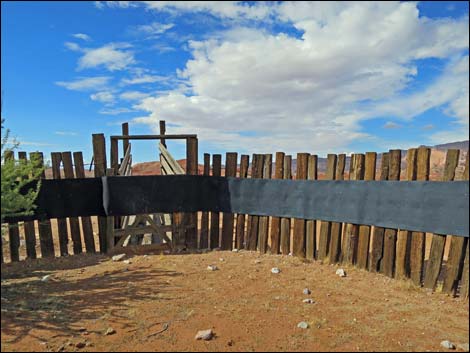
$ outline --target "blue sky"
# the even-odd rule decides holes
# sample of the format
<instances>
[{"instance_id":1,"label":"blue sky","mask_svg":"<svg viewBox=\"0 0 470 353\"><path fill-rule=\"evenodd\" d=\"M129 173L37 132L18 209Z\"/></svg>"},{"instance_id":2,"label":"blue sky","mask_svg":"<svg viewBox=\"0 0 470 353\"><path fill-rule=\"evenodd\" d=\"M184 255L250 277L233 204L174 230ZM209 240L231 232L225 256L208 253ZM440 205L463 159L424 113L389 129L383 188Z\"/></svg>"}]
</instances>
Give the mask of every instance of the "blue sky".
<instances>
[{"instance_id":1,"label":"blue sky","mask_svg":"<svg viewBox=\"0 0 470 353\"><path fill-rule=\"evenodd\" d=\"M323 155L330 153L377 151L468 139L468 2L370 3L279 3L115 2L17 2L2 2L1 57L2 117L6 118L6 125L22 143L21 151L83 151L88 162L92 156L91 133L120 134L120 123L127 121L133 134L149 134L158 132L158 119L167 120L167 133L198 133L200 154L236 151L241 153L308 152ZM135 162L156 160L157 152L154 142L135 142L133 156ZM178 158L184 157L184 146L174 142L169 149Z\"/></svg>"}]
</instances>

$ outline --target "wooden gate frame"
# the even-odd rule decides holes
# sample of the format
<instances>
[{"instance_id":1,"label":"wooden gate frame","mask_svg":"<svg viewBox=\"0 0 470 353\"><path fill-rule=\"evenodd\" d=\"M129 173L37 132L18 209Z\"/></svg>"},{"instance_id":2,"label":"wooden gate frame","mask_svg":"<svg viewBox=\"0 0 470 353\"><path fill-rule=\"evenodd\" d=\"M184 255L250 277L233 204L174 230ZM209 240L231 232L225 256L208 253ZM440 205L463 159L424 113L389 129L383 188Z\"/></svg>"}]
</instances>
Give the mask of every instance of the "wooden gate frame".
<instances>
[{"instance_id":1,"label":"wooden gate frame","mask_svg":"<svg viewBox=\"0 0 470 353\"><path fill-rule=\"evenodd\" d=\"M119 175L125 175L128 168L121 168L128 163L130 158L130 140L160 140L159 148L162 155L168 154L165 144L165 140L169 139L180 140L184 139L186 142L186 175L198 175L198 142L197 135L193 134L179 135L168 135L164 134L164 121L163 123L163 134L157 135L114 135L110 137L111 144L110 153L111 172L106 174ZM157 224L152 220L150 216L140 216L139 220L141 219L149 222L150 226L146 227L158 234L170 244L171 248L197 248L197 213L180 216L178 224L167 225L163 224ZM107 238L113 238L112 242L108 242L108 251L115 246L122 249L125 237L122 230L107 229L108 234ZM118 143L121 139L124 142L125 156L121 165L119 166ZM173 232L173 238L171 244L166 234L169 230ZM117 235L122 235L121 241L114 245L114 237ZM108 221L108 227L115 222ZM168 157L165 161L168 163ZM162 121L160 125L162 129Z\"/></svg>"}]
</instances>

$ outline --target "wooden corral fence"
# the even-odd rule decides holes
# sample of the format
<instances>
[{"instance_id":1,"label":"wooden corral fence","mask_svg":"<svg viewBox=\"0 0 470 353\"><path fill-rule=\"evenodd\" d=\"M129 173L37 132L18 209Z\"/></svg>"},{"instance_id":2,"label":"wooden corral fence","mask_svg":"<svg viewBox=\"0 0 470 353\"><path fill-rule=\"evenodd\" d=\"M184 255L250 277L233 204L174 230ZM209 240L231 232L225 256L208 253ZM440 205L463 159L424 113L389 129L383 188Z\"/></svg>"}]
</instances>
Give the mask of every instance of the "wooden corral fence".
<instances>
[{"instance_id":1,"label":"wooden corral fence","mask_svg":"<svg viewBox=\"0 0 470 353\"><path fill-rule=\"evenodd\" d=\"M152 226L164 241L194 249L220 248L224 250L243 249L265 253L291 255L330 264L342 264L380 273L391 278L411 281L415 285L468 298L469 288L469 238L444 234L428 234L400 229L386 229L369 225L328 222L322 220L302 219L210 212L199 212L199 217L195 214L158 215L158 223ZM84 252L108 252L122 241L125 231L120 231L129 221L124 218L118 221L98 216L98 233L93 233L90 216L57 220L58 245L53 243L51 220L8 225L8 242L11 261L18 261L20 257L20 227L24 236L26 257L35 259L40 251L42 257L62 256ZM346 155L329 154L322 179L337 180L429 180L431 150L425 146L417 149L409 149L406 154L406 170L401 168L402 150L391 150L380 157L381 165L377 167L378 155L374 152L351 155L348 172ZM221 154L204 154L203 175L222 175L241 178L310 179L319 179L318 156L299 152L296 157L296 171L292 170L293 157L277 151L274 161L271 154L254 154L250 160L250 156L230 152L225 155L224 169ZM93 144L95 167L94 176L113 175L128 175L131 159L128 128L123 126L123 160L118 162L117 137L111 140L111 168L107 168L104 134L93 135ZM151 136L160 140L162 174L188 173L198 174L197 151L197 138L193 135L182 136L187 140L187 171L182 170L166 149L165 140L175 135L165 135L164 122L161 126L161 135ZM71 153L64 152L51 154L53 178L64 178L84 177L83 157L80 152ZM461 151L451 149L447 151L444 171L439 180L454 181ZM469 180L469 156L467 152L465 168L459 179ZM20 153L18 158L26 158L26 153Z\"/></svg>"}]
</instances>

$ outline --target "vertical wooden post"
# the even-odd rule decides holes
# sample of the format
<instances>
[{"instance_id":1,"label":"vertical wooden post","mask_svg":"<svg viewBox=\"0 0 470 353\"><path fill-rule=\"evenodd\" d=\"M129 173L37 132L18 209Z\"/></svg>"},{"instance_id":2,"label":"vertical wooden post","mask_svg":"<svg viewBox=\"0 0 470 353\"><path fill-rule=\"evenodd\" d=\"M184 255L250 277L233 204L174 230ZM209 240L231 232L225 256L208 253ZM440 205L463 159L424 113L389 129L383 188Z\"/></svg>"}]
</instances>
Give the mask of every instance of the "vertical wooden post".
<instances>
[{"instance_id":1,"label":"vertical wooden post","mask_svg":"<svg viewBox=\"0 0 470 353\"><path fill-rule=\"evenodd\" d=\"M40 241L41 257L44 258L54 257L55 253L53 240L51 223L49 219L44 220L38 220L38 226ZM44 164L44 158L42 152L31 152L30 155L30 159L33 163L37 163L37 165L42 167ZM43 172L41 176L42 179L45 179L45 172Z\"/></svg>"},{"instance_id":2,"label":"vertical wooden post","mask_svg":"<svg viewBox=\"0 0 470 353\"><path fill-rule=\"evenodd\" d=\"M95 177L101 177L106 175L106 154L105 141L104 134L92 134L93 150L93 155L95 167L94 168L94 173ZM100 253L107 253L106 228L107 226L106 217L98 217L99 237L100 249Z\"/></svg>"},{"instance_id":3,"label":"vertical wooden post","mask_svg":"<svg viewBox=\"0 0 470 353\"><path fill-rule=\"evenodd\" d=\"M372 240L372 247L369 259L369 271L374 272L378 272L379 270L383 255L383 248L385 228L375 226L373 235ZM381 168L380 181L388 180L389 166L389 153L385 152L387 153L382 153L381 160Z\"/></svg>"},{"instance_id":4,"label":"vertical wooden post","mask_svg":"<svg viewBox=\"0 0 470 353\"><path fill-rule=\"evenodd\" d=\"M220 216L219 212L211 212L210 217L211 226L210 227L210 245L211 249L217 248L219 247L220 229ZM212 159L212 176L221 176L221 154L213 154Z\"/></svg>"},{"instance_id":5,"label":"vertical wooden post","mask_svg":"<svg viewBox=\"0 0 470 353\"><path fill-rule=\"evenodd\" d=\"M248 221L248 232L249 236L248 245L248 249L253 251L257 250L258 241L259 233L259 216L251 215ZM264 155L260 154L254 154L253 157L251 177L254 178L262 178L264 159Z\"/></svg>"},{"instance_id":6,"label":"vertical wooden post","mask_svg":"<svg viewBox=\"0 0 470 353\"><path fill-rule=\"evenodd\" d=\"M161 120L159 121L160 135L165 135L166 131L166 122L163 120ZM164 147L168 147L166 145L166 141L165 139L161 139L161 142Z\"/></svg>"},{"instance_id":7,"label":"vertical wooden post","mask_svg":"<svg viewBox=\"0 0 470 353\"><path fill-rule=\"evenodd\" d=\"M410 258L411 236L411 232L407 230L400 230L397 236L397 248L396 253L395 274L395 278L400 279L404 279L410 277ZM407 181L416 180L417 158L417 148L412 148L407 151L407 169L406 167Z\"/></svg>"},{"instance_id":8,"label":"vertical wooden post","mask_svg":"<svg viewBox=\"0 0 470 353\"><path fill-rule=\"evenodd\" d=\"M358 251L357 254L357 266L363 269L367 269L368 265L368 259L370 240L370 235L371 227L368 225L360 225L359 228ZM374 152L367 152L365 156L365 167L364 180L370 181L375 180L376 168L376 156L378 155Z\"/></svg>"},{"instance_id":9,"label":"vertical wooden post","mask_svg":"<svg viewBox=\"0 0 470 353\"><path fill-rule=\"evenodd\" d=\"M271 248L271 253L276 254L280 254L280 237L281 217L271 217L271 228L270 232ZM285 154L282 152L276 152L274 179L282 179L284 172L284 162Z\"/></svg>"},{"instance_id":10,"label":"vertical wooden post","mask_svg":"<svg viewBox=\"0 0 470 353\"><path fill-rule=\"evenodd\" d=\"M468 238L456 236L452 236L451 239L449 252L443 286L443 292L455 294L458 286L459 277L464 261L467 261L467 266L462 275L462 291L464 297L468 297ZM464 171L463 180L469 180L469 152L467 152L465 169ZM466 295L464 285L466 286ZM466 260L463 259L466 255ZM467 253L465 254L465 248Z\"/></svg>"},{"instance_id":11,"label":"vertical wooden post","mask_svg":"<svg viewBox=\"0 0 470 353\"><path fill-rule=\"evenodd\" d=\"M469 243L467 238L465 256L462 274L461 284L460 295L462 298L467 299L469 298Z\"/></svg>"},{"instance_id":12,"label":"vertical wooden post","mask_svg":"<svg viewBox=\"0 0 470 353\"><path fill-rule=\"evenodd\" d=\"M59 240L60 256L66 256L69 254L68 249L68 237L67 218L58 218L57 221L58 232ZM61 179L60 165L62 161L62 157L60 152L51 152L51 159L52 175L53 179Z\"/></svg>"},{"instance_id":13,"label":"vertical wooden post","mask_svg":"<svg viewBox=\"0 0 470 353\"><path fill-rule=\"evenodd\" d=\"M342 253L343 257L343 262L349 264L355 264L357 259L358 238L359 234L359 225L355 224L346 224L344 246ZM354 160L352 169L352 173L350 175L350 180L361 180L364 178L364 174L365 154L356 154Z\"/></svg>"},{"instance_id":14,"label":"vertical wooden post","mask_svg":"<svg viewBox=\"0 0 470 353\"><path fill-rule=\"evenodd\" d=\"M236 233L235 237L236 245L235 244L236 249L241 249L245 247L246 238L245 227L245 214L237 214L236 229ZM240 169L239 178L248 178L249 157L248 155L241 155Z\"/></svg>"},{"instance_id":15,"label":"vertical wooden post","mask_svg":"<svg viewBox=\"0 0 470 353\"><path fill-rule=\"evenodd\" d=\"M430 289L434 289L437 283L442 263L446 239L446 235L437 234L433 234L432 237L430 253L426 268L423 286ZM442 181L453 181L455 176L455 170L458 165L460 150L456 149L449 149L446 154L446 158L444 172L442 177Z\"/></svg>"},{"instance_id":16,"label":"vertical wooden post","mask_svg":"<svg viewBox=\"0 0 470 353\"><path fill-rule=\"evenodd\" d=\"M306 225L306 257L309 261L315 259L316 255L316 220L307 220ZM318 155L310 155L308 162L308 167L307 180L318 180Z\"/></svg>"},{"instance_id":17,"label":"vertical wooden post","mask_svg":"<svg viewBox=\"0 0 470 353\"><path fill-rule=\"evenodd\" d=\"M110 153L111 167L116 171L116 175L119 167L118 145L118 140L116 139L111 139Z\"/></svg>"},{"instance_id":18,"label":"vertical wooden post","mask_svg":"<svg viewBox=\"0 0 470 353\"><path fill-rule=\"evenodd\" d=\"M234 214L230 213L223 213L222 218L222 237L221 246L222 250L231 250L233 247L234 223ZM237 165L237 158L238 156L236 152L226 153L225 174L226 177L236 177Z\"/></svg>"},{"instance_id":19,"label":"vertical wooden post","mask_svg":"<svg viewBox=\"0 0 470 353\"><path fill-rule=\"evenodd\" d=\"M423 270L425 251L425 240L426 236L424 232L412 232L410 256L410 275L411 279L416 286L421 286L421 282ZM417 181L425 181L429 180L430 166L430 149L425 147L419 147L417 154Z\"/></svg>"},{"instance_id":20,"label":"vertical wooden post","mask_svg":"<svg viewBox=\"0 0 470 353\"><path fill-rule=\"evenodd\" d=\"M269 249L268 244L269 216L259 216L259 249L262 254L266 253ZM270 179L272 172L272 154L265 154L264 159L262 177L264 179Z\"/></svg>"},{"instance_id":21,"label":"vertical wooden post","mask_svg":"<svg viewBox=\"0 0 470 353\"><path fill-rule=\"evenodd\" d=\"M280 246L282 254L286 255L290 253L290 244L291 222L291 218L281 218L280 241ZM292 169L292 156L288 155L284 157L283 178L288 180L292 177L291 173Z\"/></svg>"},{"instance_id":22,"label":"vertical wooden post","mask_svg":"<svg viewBox=\"0 0 470 353\"><path fill-rule=\"evenodd\" d=\"M85 244L86 252L89 253L96 253L92 224L90 217L86 216L87 217L81 217L82 229ZM73 152L73 156L75 168L75 174L77 178L85 178L85 174L84 167L82 152Z\"/></svg>"},{"instance_id":23,"label":"vertical wooden post","mask_svg":"<svg viewBox=\"0 0 470 353\"><path fill-rule=\"evenodd\" d=\"M124 136L128 136L129 134L129 125L126 121L125 123L122 123L122 135ZM123 141L123 156L125 156L127 149L129 145L129 140L125 139Z\"/></svg>"},{"instance_id":24,"label":"vertical wooden post","mask_svg":"<svg viewBox=\"0 0 470 353\"><path fill-rule=\"evenodd\" d=\"M343 225L341 222L330 222L330 229L329 244L327 252L328 252L328 262L331 264L339 262L341 251L341 237ZM346 154L340 154L337 158L336 171L335 175L332 177L336 180L344 180L344 174L346 159ZM331 174L327 174L328 178L332 176ZM334 168L331 169L334 170Z\"/></svg>"},{"instance_id":25,"label":"vertical wooden post","mask_svg":"<svg viewBox=\"0 0 470 353\"><path fill-rule=\"evenodd\" d=\"M384 234L383 256L381 270L386 276L390 277L394 277L394 270L396 251L397 233L397 229L392 229L386 228ZM388 179L394 181L400 181L401 154L401 150L389 150L389 175Z\"/></svg>"},{"instance_id":26,"label":"vertical wooden post","mask_svg":"<svg viewBox=\"0 0 470 353\"><path fill-rule=\"evenodd\" d=\"M209 247L209 242L208 244L209 236L209 212L202 212L201 221L201 227L199 244L199 248L204 249L210 248ZM204 153L204 170L203 175L210 175L210 154L206 153Z\"/></svg>"},{"instance_id":27,"label":"vertical wooden post","mask_svg":"<svg viewBox=\"0 0 470 353\"><path fill-rule=\"evenodd\" d=\"M115 246L114 225L114 217L112 216L107 216L109 217L105 217L106 221L106 252L110 252L114 247ZM113 168L108 168L106 171L106 176L113 176L116 174L116 170Z\"/></svg>"},{"instance_id":28,"label":"vertical wooden post","mask_svg":"<svg viewBox=\"0 0 470 353\"><path fill-rule=\"evenodd\" d=\"M330 243L331 229L331 222L321 221L320 224L320 231L318 248L317 259L321 260L325 260L327 256ZM328 154L327 159L327 165L325 179L328 180L335 180L337 157L335 154Z\"/></svg>"},{"instance_id":29,"label":"vertical wooden post","mask_svg":"<svg viewBox=\"0 0 470 353\"><path fill-rule=\"evenodd\" d=\"M306 254L305 253L306 229L306 220L304 219L294 218L293 241L293 255L299 257L305 258ZM302 180L307 179L308 171L308 165L309 153L297 153L297 163L296 180Z\"/></svg>"},{"instance_id":30,"label":"vertical wooden post","mask_svg":"<svg viewBox=\"0 0 470 353\"><path fill-rule=\"evenodd\" d=\"M13 222L8 224L9 242L10 256L11 262L15 262L19 261L19 249L20 243L19 226L18 222ZM4 152L4 158L5 162L9 162L14 163L14 153L11 149Z\"/></svg>"},{"instance_id":31,"label":"vertical wooden post","mask_svg":"<svg viewBox=\"0 0 470 353\"><path fill-rule=\"evenodd\" d=\"M79 254L83 252L81 236L80 231L80 226L78 217L69 217L69 224L70 228L74 254ZM62 156L62 160L63 164L65 179L74 179L74 174L73 167L72 156L71 152L63 152L61 156Z\"/></svg>"},{"instance_id":32,"label":"vertical wooden post","mask_svg":"<svg viewBox=\"0 0 470 353\"><path fill-rule=\"evenodd\" d=\"M186 174L191 175L198 175L198 138L187 138L186 143L187 165ZM187 246L191 249L197 249L197 212L187 214L188 222L190 227L186 230L186 242Z\"/></svg>"},{"instance_id":33,"label":"vertical wooden post","mask_svg":"<svg viewBox=\"0 0 470 353\"><path fill-rule=\"evenodd\" d=\"M25 239L27 258L32 259L36 259L37 255L36 254L36 239L34 221L25 221L24 224L24 229ZM25 152L18 152L18 157L20 161L28 162L27 161L27 153Z\"/></svg>"}]
</instances>

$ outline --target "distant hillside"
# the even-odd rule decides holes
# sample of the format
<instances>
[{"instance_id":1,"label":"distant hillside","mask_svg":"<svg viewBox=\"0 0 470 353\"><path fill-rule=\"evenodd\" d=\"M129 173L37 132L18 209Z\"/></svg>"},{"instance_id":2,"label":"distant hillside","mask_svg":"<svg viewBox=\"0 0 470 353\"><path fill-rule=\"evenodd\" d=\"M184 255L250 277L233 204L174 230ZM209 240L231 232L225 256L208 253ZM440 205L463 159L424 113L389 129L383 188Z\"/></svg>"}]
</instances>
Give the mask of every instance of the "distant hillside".
<instances>
[{"instance_id":1,"label":"distant hillside","mask_svg":"<svg viewBox=\"0 0 470 353\"><path fill-rule=\"evenodd\" d=\"M469 147L469 140L467 140L465 141L455 142L437 145L431 147L431 148L439 150L455 149L466 150L468 151Z\"/></svg>"}]
</instances>

